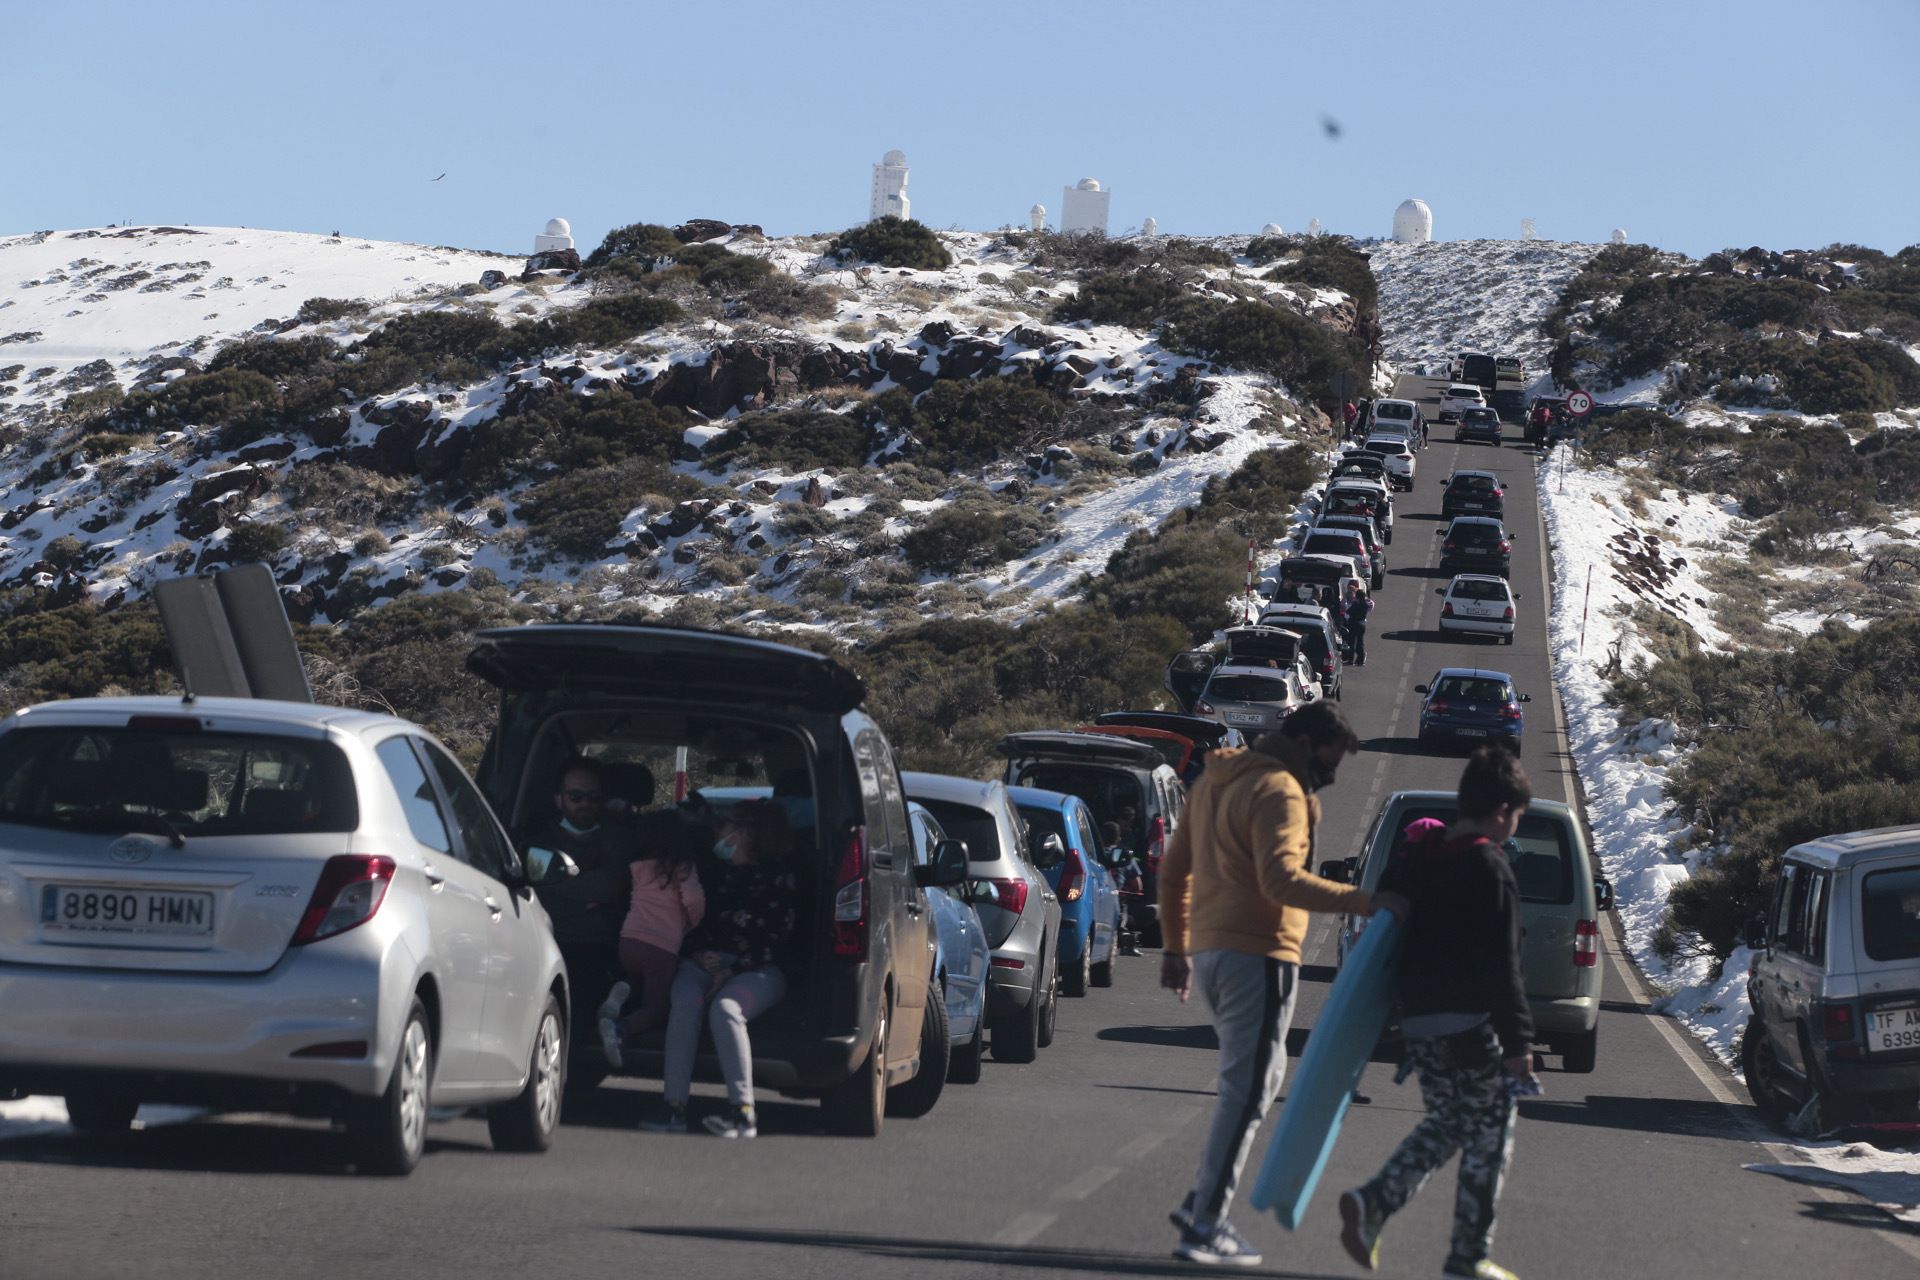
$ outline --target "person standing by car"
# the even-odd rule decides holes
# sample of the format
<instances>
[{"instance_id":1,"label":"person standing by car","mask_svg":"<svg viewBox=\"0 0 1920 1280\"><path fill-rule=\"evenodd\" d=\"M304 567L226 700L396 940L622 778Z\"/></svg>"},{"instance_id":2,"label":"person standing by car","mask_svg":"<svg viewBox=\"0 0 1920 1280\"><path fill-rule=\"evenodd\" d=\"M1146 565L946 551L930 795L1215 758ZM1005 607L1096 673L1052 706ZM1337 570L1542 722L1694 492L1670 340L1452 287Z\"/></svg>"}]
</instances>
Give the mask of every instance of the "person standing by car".
<instances>
[{"instance_id":1,"label":"person standing by car","mask_svg":"<svg viewBox=\"0 0 1920 1280\"><path fill-rule=\"evenodd\" d=\"M1280 1087L1308 912L1367 914L1379 909L1405 910L1404 900L1319 878L1309 871L1321 808L1314 793L1332 782L1343 758L1359 744L1346 719L1328 703L1316 701L1291 713L1276 733L1264 735L1251 747L1212 752L1160 869L1159 904L1165 939L1161 984L1185 1001L1196 986L1208 1005L1221 1050L1217 1101L1194 1187L1171 1217L1181 1232L1174 1256L1202 1264L1258 1266L1262 1256L1228 1223L1227 1212L1254 1136Z\"/></svg>"},{"instance_id":2,"label":"person standing by car","mask_svg":"<svg viewBox=\"0 0 1920 1280\"><path fill-rule=\"evenodd\" d=\"M1356 582L1349 582L1347 594L1342 604L1341 618L1347 637L1347 642L1353 654L1352 663L1356 666L1364 666L1366 662L1366 639L1367 623L1373 608L1373 602L1365 587Z\"/></svg>"},{"instance_id":3,"label":"person standing by car","mask_svg":"<svg viewBox=\"0 0 1920 1280\"><path fill-rule=\"evenodd\" d=\"M529 836L530 865L539 859L533 850L548 849L566 853L578 867L578 874L535 889L551 920L554 937L567 966L575 1026L592 1026L594 1009L621 975L618 953L621 926L628 912L634 839L631 831L604 821L605 795L600 767L587 757L575 757L562 766L553 798L554 816Z\"/></svg>"},{"instance_id":4,"label":"person standing by car","mask_svg":"<svg viewBox=\"0 0 1920 1280\"><path fill-rule=\"evenodd\" d=\"M1442 1275L1481 1280L1513 1280L1513 1275L1489 1261L1496 1206L1512 1148L1516 1097L1539 1093L1530 1055L1533 1029L1521 968L1519 893L1502 846L1513 837L1531 800L1531 785L1515 753L1491 743L1474 752L1463 773L1458 792L1459 819L1445 833L1413 833L1381 878L1382 892L1403 892L1413 905L1396 985L1407 1055L1398 1079L1417 1071L1427 1114L1373 1179L1341 1196L1342 1242L1352 1258L1371 1271L1377 1267L1380 1234L1388 1218L1409 1202L1428 1177L1458 1150L1461 1155L1451 1248Z\"/></svg>"},{"instance_id":5,"label":"person standing by car","mask_svg":"<svg viewBox=\"0 0 1920 1280\"><path fill-rule=\"evenodd\" d=\"M755 800L741 804L716 826L712 854L698 867L706 898L706 915L686 937L683 959L672 984L665 1047L663 1112L641 1125L654 1132L685 1132L694 1064L704 1013L728 1089L729 1107L726 1114L706 1117L705 1127L716 1136L739 1139L757 1136L748 1023L779 1003L789 987L782 963L792 964L788 953L798 920L800 894L796 872L787 857L792 839L784 812L774 800Z\"/></svg>"}]
</instances>

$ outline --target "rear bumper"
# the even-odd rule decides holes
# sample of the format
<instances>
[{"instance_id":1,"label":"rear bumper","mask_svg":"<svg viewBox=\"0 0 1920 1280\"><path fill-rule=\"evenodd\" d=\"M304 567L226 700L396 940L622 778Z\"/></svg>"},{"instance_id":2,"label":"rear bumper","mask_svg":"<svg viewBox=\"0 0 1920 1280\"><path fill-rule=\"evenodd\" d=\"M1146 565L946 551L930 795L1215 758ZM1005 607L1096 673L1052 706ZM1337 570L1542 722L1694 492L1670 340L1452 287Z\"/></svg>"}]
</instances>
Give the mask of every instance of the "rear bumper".
<instances>
[{"instance_id":1,"label":"rear bumper","mask_svg":"<svg viewBox=\"0 0 1920 1280\"><path fill-rule=\"evenodd\" d=\"M1455 631L1469 633L1500 635L1513 635L1515 622L1492 619L1481 619L1457 617L1442 618L1437 626L1442 632Z\"/></svg>"},{"instance_id":2,"label":"rear bumper","mask_svg":"<svg viewBox=\"0 0 1920 1280\"><path fill-rule=\"evenodd\" d=\"M1518 748L1522 740L1522 733L1502 727L1498 728L1480 725L1469 725L1431 722L1422 720L1420 727L1420 736L1424 739L1454 740L1469 743L1479 743L1489 741L1504 741Z\"/></svg>"},{"instance_id":3,"label":"rear bumper","mask_svg":"<svg viewBox=\"0 0 1920 1280\"><path fill-rule=\"evenodd\" d=\"M1599 999L1598 995L1558 999L1529 997L1529 1007L1535 1027L1535 1041L1551 1043L1559 1038L1591 1033L1598 1027Z\"/></svg>"},{"instance_id":4,"label":"rear bumper","mask_svg":"<svg viewBox=\"0 0 1920 1280\"><path fill-rule=\"evenodd\" d=\"M1870 1059L1837 1061L1823 1054L1821 1060L1822 1070L1830 1086L1842 1093L1857 1095L1892 1093L1913 1093L1920 1089L1920 1060L1888 1062L1875 1062Z\"/></svg>"}]
</instances>

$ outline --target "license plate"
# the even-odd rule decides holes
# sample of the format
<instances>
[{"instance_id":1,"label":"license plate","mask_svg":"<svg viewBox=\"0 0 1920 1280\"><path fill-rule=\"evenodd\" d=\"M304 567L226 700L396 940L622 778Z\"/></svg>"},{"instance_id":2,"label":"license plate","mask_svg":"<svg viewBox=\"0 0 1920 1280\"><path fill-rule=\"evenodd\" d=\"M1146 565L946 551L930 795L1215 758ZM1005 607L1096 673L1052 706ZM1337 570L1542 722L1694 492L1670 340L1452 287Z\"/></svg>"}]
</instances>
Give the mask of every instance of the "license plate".
<instances>
[{"instance_id":1,"label":"license plate","mask_svg":"<svg viewBox=\"0 0 1920 1280\"><path fill-rule=\"evenodd\" d=\"M1867 1045L1870 1052L1891 1052L1920 1049L1920 1006L1872 1011L1867 1014Z\"/></svg>"},{"instance_id":2,"label":"license plate","mask_svg":"<svg viewBox=\"0 0 1920 1280\"><path fill-rule=\"evenodd\" d=\"M204 892L184 892L107 886L49 885L42 890L40 920L42 931L47 934L205 936L213 934L213 894Z\"/></svg>"},{"instance_id":3,"label":"license plate","mask_svg":"<svg viewBox=\"0 0 1920 1280\"><path fill-rule=\"evenodd\" d=\"M1233 724L1246 724L1255 725L1264 723L1265 717L1258 713L1237 713L1229 712L1226 717L1227 722Z\"/></svg>"},{"instance_id":4,"label":"license plate","mask_svg":"<svg viewBox=\"0 0 1920 1280\"><path fill-rule=\"evenodd\" d=\"M1460 728L1455 731L1459 736L1474 737L1483 737L1487 736L1487 730L1480 728Z\"/></svg>"}]
</instances>

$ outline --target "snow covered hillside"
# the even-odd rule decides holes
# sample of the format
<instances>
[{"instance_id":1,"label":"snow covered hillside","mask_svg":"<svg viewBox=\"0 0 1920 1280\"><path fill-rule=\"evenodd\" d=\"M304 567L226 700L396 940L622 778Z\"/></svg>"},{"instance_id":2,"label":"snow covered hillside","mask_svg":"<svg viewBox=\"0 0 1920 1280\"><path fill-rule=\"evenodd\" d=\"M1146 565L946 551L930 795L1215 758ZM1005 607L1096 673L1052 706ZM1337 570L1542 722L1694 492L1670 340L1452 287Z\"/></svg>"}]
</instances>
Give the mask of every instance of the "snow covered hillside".
<instances>
[{"instance_id":1,"label":"snow covered hillside","mask_svg":"<svg viewBox=\"0 0 1920 1280\"><path fill-rule=\"evenodd\" d=\"M1525 361L1531 380L1545 373L1551 341L1538 329L1565 284L1601 246L1541 240L1495 240L1407 243L1385 240L1362 243L1378 280L1387 359L1403 369L1422 366L1439 370L1451 356L1465 350L1518 356Z\"/></svg>"}]
</instances>

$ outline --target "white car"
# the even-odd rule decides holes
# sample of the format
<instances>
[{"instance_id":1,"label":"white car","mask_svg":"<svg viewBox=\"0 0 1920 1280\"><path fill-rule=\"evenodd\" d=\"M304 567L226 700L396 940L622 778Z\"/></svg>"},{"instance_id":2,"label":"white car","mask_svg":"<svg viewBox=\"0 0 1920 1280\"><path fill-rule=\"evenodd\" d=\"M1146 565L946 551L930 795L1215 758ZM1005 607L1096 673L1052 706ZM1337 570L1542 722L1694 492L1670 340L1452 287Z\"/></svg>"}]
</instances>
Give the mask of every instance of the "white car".
<instances>
[{"instance_id":1,"label":"white car","mask_svg":"<svg viewBox=\"0 0 1920 1280\"><path fill-rule=\"evenodd\" d=\"M1367 430L1371 434L1384 427L1398 427L1411 438L1418 433L1425 417L1416 401L1401 399L1383 399L1375 402L1370 410Z\"/></svg>"},{"instance_id":2,"label":"white car","mask_svg":"<svg viewBox=\"0 0 1920 1280\"><path fill-rule=\"evenodd\" d=\"M1495 636L1501 643L1512 645L1516 622L1516 603L1519 599L1506 580L1498 576L1463 574L1454 577L1448 587L1439 590L1444 599L1438 628L1444 633L1455 632Z\"/></svg>"},{"instance_id":3,"label":"white car","mask_svg":"<svg viewBox=\"0 0 1920 1280\"><path fill-rule=\"evenodd\" d=\"M1487 407L1483 389L1477 385L1455 383L1446 387L1440 397L1439 419L1443 423L1456 420L1469 409Z\"/></svg>"},{"instance_id":4,"label":"white car","mask_svg":"<svg viewBox=\"0 0 1920 1280\"><path fill-rule=\"evenodd\" d=\"M1224 663L1213 670L1195 706L1197 713L1239 730L1250 739L1258 734L1278 729L1289 713L1315 699L1308 695L1297 672L1290 668L1276 670L1263 666Z\"/></svg>"},{"instance_id":5,"label":"white car","mask_svg":"<svg viewBox=\"0 0 1920 1280\"><path fill-rule=\"evenodd\" d=\"M420 1160L432 1109L484 1106L497 1149L545 1151L555 1133L567 1066L568 975L525 865L476 787L445 747L407 720L355 710L254 698L80 698L26 708L0 722L0 1089L64 1095L70 1120L85 1133L126 1131L143 1100L333 1115L344 1122L355 1163L363 1172L406 1173ZM551 855L537 880L555 884L578 871L565 855Z\"/></svg>"},{"instance_id":6,"label":"white car","mask_svg":"<svg viewBox=\"0 0 1920 1280\"><path fill-rule=\"evenodd\" d=\"M1416 462L1411 444L1406 438L1395 435L1372 435L1361 445L1364 451L1380 454L1385 462L1387 476L1394 486L1404 491L1411 491L1414 485L1416 470Z\"/></svg>"}]
</instances>

